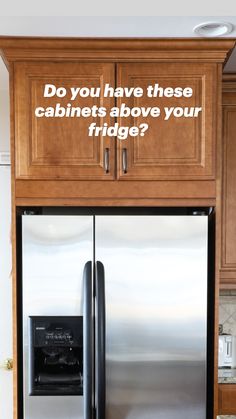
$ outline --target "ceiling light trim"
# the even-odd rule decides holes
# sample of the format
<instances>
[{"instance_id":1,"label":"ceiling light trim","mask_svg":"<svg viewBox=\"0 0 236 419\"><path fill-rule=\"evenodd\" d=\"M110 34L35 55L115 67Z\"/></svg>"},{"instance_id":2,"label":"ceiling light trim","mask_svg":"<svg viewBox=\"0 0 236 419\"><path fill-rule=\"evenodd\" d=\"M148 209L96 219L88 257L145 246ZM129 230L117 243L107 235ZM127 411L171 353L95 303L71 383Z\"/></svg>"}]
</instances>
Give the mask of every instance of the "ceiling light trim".
<instances>
[{"instance_id":1,"label":"ceiling light trim","mask_svg":"<svg viewBox=\"0 0 236 419\"><path fill-rule=\"evenodd\" d=\"M229 22L215 21L207 21L209 22L204 22L195 26L193 29L193 32L202 37L218 37L227 35L232 32L234 28L233 24Z\"/></svg>"}]
</instances>

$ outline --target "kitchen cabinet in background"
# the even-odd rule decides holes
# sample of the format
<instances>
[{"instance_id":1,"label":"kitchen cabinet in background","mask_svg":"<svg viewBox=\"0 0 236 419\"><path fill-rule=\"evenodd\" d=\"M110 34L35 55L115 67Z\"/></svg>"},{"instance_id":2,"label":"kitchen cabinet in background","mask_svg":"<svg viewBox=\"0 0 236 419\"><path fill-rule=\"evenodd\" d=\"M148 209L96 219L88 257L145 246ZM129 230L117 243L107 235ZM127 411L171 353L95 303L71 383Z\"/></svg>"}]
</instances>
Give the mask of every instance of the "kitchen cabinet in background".
<instances>
[{"instance_id":1,"label":"kitchen cabinet in background","mask_svg":"<svg viewBox=\"0 0 236 419\"><path fill-rule=\"evenodd\" d=\"M219 384L218 387L218 414L221 415L235 415L236 411L236 385L234 384Z\"/></svg>"},{"instance_id":2,"label":"kitchen cabinet in background","mask_svg":"<svg viewBox=\"0 0 236 419\"><path fill-rule=\"evenodd\" d=\"M222 222L221 226L222 230L221 255L221 265L220 274L221 288L236 288L236 75L225 75L223 83L223 157L222 162L223 166L222 185Z\"/></svg>"}]
</instances>

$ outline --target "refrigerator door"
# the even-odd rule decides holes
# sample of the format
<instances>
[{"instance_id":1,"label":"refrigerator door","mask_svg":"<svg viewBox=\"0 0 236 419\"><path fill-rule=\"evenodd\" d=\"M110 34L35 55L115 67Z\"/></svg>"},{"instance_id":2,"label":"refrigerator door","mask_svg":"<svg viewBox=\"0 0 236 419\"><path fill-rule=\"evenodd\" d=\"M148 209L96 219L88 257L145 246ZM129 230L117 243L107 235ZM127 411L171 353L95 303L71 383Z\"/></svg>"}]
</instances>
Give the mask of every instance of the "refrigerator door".
<instances>
[{"instance_id":1,"label":"refrigerator door","mask_svg":"<svg viewBox=\"0 0 236 419\"><path fill-rule=\"evenodd\" d=\"M207 332L207 253L208 217L202 216L98 216L95 223L96 235L96 260L101 261L105 269L106 351L106 419L180 419L184 418L199 419L206 419L206 354Z\"/></svg>"},{"instance_id":2,"label":"refrigerator door","mask_svg":"<svg viewBox=\"0 0 236 419\"><path fill-rule=\"evenodd\" d=\"M92 260L93 254L93 216L22 216L22 279L23 341L23 374L24 386L23 419L84 419L83 404L83 396L29 396L29 316L83 316L83 281L83 270L87 261Z\"/></svg>"}]
</instances>

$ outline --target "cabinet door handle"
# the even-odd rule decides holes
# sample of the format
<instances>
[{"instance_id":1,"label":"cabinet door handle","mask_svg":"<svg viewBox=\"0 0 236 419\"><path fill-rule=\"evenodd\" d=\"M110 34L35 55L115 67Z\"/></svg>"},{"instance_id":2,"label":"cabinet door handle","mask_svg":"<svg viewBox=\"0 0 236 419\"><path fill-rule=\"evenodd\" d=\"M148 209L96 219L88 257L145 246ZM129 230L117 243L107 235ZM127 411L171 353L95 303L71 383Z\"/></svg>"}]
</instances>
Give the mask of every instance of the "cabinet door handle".
<instances>
[{"instance_id":1,"label":"cabinet door handle","mask_svg":"<svg viewBox=\"0 0 236 419\"><path fill-rule=\"evenodd\" d=\"M104 153L104 167L105 173L109 173L110 167L109 149L110 148L105 148Z\"/></svg>"},{"instance_id":2,"label":"cabinet door handle","mask_svg":"<svg viewBox=\"0 0 236 419\"><path fill-rule=\"evenodd\" d=\"M83 309L83 335L84 333L83 341L84 339L83 348L83 357L84 371L83 375L84 389L84 419L92 419L93 415L93 373L94 366L93 365L94 356L93 349L93 288L93 284L92 261L87 261L84 267L83 276L83 302L84 300Z\"/></svg>"},{"instance_id":3,"label":"cabinet door handle","mask_svg":"<svg viewBox=\"0 0 236 419\"><path fill-rule=\"evenodd\" d=\"M3 369L8 370L12 370L13 368L13 359L9 358L7 358L1 365L0 363L0 368Z\"/></svg>"},{"instance_id":4,"label":"cabinet door handle","mask_svg":"<svg viewBox=\"0 0 236 419\"><path fill-rule=\"evenodd\" d=\"M99 261L96 262L95 279L95 293L96 297L95 302L95 331L96 353L96 366L95 375L97 392L96 399L97 412L96 419L104 419L106 415L105 413L106 397L105 391L106 373L105 371L106 367L105 344L106 346L106 328L105 324L106 320L105 309L105 273L103 264Z\"/></svg>"},{"instance_id":5,"label":"cabinet door handle","mask_svg":"<svg viewBox=\"0 0 236 419\"><path fill-rule=\"evenodd\" d=\"M127 173L127 150L128 149L124 148L122 150L122 167L123 173Z\"/></svg>"}]
</instances>

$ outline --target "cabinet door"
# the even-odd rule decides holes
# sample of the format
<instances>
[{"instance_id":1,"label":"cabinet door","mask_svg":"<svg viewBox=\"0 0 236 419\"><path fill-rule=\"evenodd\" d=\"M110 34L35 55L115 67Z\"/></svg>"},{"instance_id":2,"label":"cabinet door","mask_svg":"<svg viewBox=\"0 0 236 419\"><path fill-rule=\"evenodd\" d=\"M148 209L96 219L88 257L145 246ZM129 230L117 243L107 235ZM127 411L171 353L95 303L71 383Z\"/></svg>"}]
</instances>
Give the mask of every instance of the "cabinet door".
<instances>
[{"instance_id":1,"label":"cabinet door","mask_svg":"<svg viewBox=\"0 0 236 419\"><path fill-rule=\"evenodd\" d=\"M219 384L218 389L218 414L223 415L235 415L236 413L236 385L234 384Z\"/></svg>"},{"instance_id":2,"label":"cabinet door","mask_svg":"<svg viewBox=\"0 0 236 419\"><path fill-rule=\"evenodd\" d=\"M236 189L235 185L236 175L236 99L236 89L233 93L224 93L223 98L223 168L222 213L222 232L221 255L221 287L236 287ZM236 88L236 82L234 87Z\"/></svg>"},{"instance_id":3,"label":"cabinet door","mask_svg":"<svg viewBox=\"0 0 236 419\"><path fill-rule=\"evenodd\" d=\"M119 179L135 179L160 180L158 179L177 180L193 179L197 180L214 179L215 175L215 147L216 125L217 93L216 85L217 81L216 64L192 63L144 63L118 64L118 86L129 87L141 87L145 93L142 97L119 98L119 104L124 103L130 107L159 107L161 111L160 117L120 117L118 122L122 126L138 126L143 123L148 123L149 127L144 136L129 137L125 140L118 141L119 152L118 157ZM156 84L163 88L170 87L174 89L178 87L184 88L189 87L193 89L193 95L189 97L146 97L147 86ZM198 117L171 117L165 121L164 107L186 108L202 107L202 111L198 113Z\"/></svg>"},{"instance_id":4,"label":"cabinet door","mask_svg":"<svg viewBox=\"0 0 236 419\"><path fill-rule=\"evenodd\" d=\"M54 107L58 104L68 110L68 105L72 107L108 107L113 106L113 98L83 97L77 96L76 100L71 100L70 87L86 87L93 88L100 87L102 92L105 83L114 84L114 65L106 63L52 63L37 62L24 63L20 62L15 64L14 73L15 119L16 174L16 179L99 179L108 180L114 178L114 156L115 144L113 138L88 135L88 127L93 121L99 125L106 122L110 124L108 117L65 117L35 116L35 109L39 107L47 108ZM63 98L63 91L58 91L60 97L55 96L49 97L44 97L45 84L49 84L66 89L67 93Z\"/></svg>"}]
</instances>

